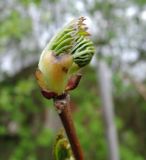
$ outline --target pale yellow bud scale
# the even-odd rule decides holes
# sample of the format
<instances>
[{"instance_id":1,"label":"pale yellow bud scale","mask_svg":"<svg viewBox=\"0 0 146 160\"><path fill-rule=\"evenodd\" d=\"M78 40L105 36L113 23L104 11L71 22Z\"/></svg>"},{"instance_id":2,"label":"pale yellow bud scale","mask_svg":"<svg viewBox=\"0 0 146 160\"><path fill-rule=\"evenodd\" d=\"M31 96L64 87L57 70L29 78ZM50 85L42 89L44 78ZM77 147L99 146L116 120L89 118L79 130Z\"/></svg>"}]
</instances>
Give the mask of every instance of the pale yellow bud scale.
<instances>
[{"instance_id":1,"label":"pale yellow bud scale","mask_svg":"<svg viewBox=\"0 0 146 160\"><path fill-rule=\"evenodd\" d=\"M39 64L39 69L42 73L43 78L48 90L50 90L59 94L60 94L64 91L68 81L69 75L69 69L71 66L73 62L73 59L71 55L69 54L64 54L57 56L55 56L51 50L49 53L43 54L41 62ZM42 62L44 63L41 63Z\"/></svg>"}]
</instances>

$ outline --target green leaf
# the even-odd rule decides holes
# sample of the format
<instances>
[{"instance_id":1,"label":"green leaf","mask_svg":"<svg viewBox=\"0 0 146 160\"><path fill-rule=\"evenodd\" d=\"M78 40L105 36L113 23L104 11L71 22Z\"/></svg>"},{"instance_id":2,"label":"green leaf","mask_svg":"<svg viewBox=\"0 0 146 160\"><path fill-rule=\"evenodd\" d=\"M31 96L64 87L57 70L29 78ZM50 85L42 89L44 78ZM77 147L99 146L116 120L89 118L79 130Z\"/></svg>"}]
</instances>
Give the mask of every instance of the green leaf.
<instances>
[{"instance_id":1,"label":"green leaf","mask_svg":"<svg viewBox=\"0 0 146 160\"><path fill-rule=\"evenodd\" d=\"M73 158L71 150L70 145L67 139L64 135L64 131L62 129L59 134L57 136L55 145L54 150L54 152L55 160L74 160L74 158Z\"/></svg>"}]
</instances>

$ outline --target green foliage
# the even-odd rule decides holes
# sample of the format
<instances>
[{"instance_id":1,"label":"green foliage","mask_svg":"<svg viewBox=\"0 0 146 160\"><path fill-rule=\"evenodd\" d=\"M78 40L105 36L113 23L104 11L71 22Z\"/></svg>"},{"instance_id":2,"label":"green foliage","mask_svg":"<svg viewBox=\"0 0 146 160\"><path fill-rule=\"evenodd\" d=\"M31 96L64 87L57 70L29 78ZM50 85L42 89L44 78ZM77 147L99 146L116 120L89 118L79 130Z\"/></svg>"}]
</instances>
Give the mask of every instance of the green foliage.
<instances>
[{"instance_id":1,"label":"green foliage","mask_svg":"<svg viewBox=\"0 0 146 160\"><path fill-rule=\"evenodd\" d=\"M121 146L120 150L121 152L121 158L122 156L121 160L131 160L129 159L134 160L144 160L144 159L141 155L131 151L131 149L129 147Z\"/></svg>"},{"instance_id":2,"label":"green foliage","mask_svg":"<svg viewBox=\"0 0 146 160\"><path fill-rule=\"evenodd\" d=\"M115 73L115 74L112 78L114 86L115 85L114 89L114 93L117 98L125 98L129 95L133 95L136 94L135 90L134 90L132 85L130 83L129 84L127 80L127 83L125 78L125 81L123 81L124 77L121 73Z\"/></svg>"},{"instance_id":3,"label":"green foliage","mask_svg":"<svg viewBox=\"0 0 146 160\"><path fill-rule=\"evenodd\" d=\"M121 142L120 151L122 159L123 160L127 160L131 159L136 160L138 159L143 160L145 156L145 151L144 149L146 144L144 142L146 138L146 136L144 136L145 128L143 122L144 120L145 122L144 114L145 116L145 102L139 94L134 86L125 79L120 75L122 74L118 73L113 76L114 89L116 112L117 117L116 118L117 125L119 132L120 144Z\"/></svg>"},{"instance_id":4,"label":"green foliage","mask_svg":"<svg viewBox=\"0 0 146 160\"><path fill-rule=\"evenodd\" d=\"M0 20L2 25L1 26L0 32L0 36L3 40L4 39L8 40L9 38L12 39L12 38L17 40L21 40L22 36L28 33L31 29L31 22L29 18L21 15L18 11L14 10L12 10L7 16Z\"/></svg>"},{"instance_id":5,"label":"green foliage","mask_svg":"<svg viewBox=\"0 0 146 160\"><path fill-rule=\"evenodd\" d=\"M0 147L0 154L3 160L18 160L22 159L27 160L40 160L44 156L44 160L48 159L51 160L52 149L54 145L55 138L52 127L48 129L44 127L44 122L42 121L42 117L46 109L45 105L46 106L52 106L52 102L46 100L42 97L38 88L36 82L32 76L27 77L23 77L12 83L11 81L0 84L1 90L0 94L1 98L0 105L0 123L1 121L0 130L0 136L2 137L6 135L11 135L13 137L10 141L3 140L2 145L8 152L7 156L3 153L3 149L4 148ZM86 67L86 77L81 78L81 82L79 87L71 93L71 95L73 106L73 115L75 124L80 141L83 148L86 159L99 159L106 160L108 156L108 150L107 146L105 130L103 121L98 91L98 86L96 89L96 79L94 70ZM145 126L142 122L145 121L145 111L146 106L145 104L136 93L131 95L134 89L131 87L122 86L124 85L120 76L118 75L114 75L113 81L115 85L116 89L114 93L115 94L116 118L116 124L118 128L119 133L120 145L120 153L122 160L127 160L131 159L136 160L144 160L145 146L143 142L145 141L143 133ZM8 127L10 122L15 122L17 125L16 133L11 131L12 130ZM137 127L141 128L141 131L137 132ZM134 96L134 100L128 100ZM12 135L17 135L17 139L16 137ZM123 87L127 87L124 90ZM139 114L139 109L141 111ZM137 115L141 115L140 117Z\"/></svg>"},{"instance_id":6,"label":"green foliage","mask_svg":"<svg viewBox=\"0 0 146 160\"><path fill-rule=\"evenodd\" d=\"M37 144L42 147L48 147L48 145L52 143L53 133L50 129L44 128L44 130L43 128L37 138Z\"/></svg>"},{"instance_id":7,"label":"green foliage","mask_svg":"<svg viewBox=\"0 0 146 160\"><path fill-rule=\"evenodd\" d=\"M137 0L139 1L135 0L135 3L142 7L145 5L146 5L146 0Z\"/></svg>"},{"instance_id":8,"label":"green foliage","mask_svg":"<svg viewBox=\"0 0 146 160\"><path fill-rule=\"evenodd\" d=\"M21 3L25 6L27 6L31 3L35 3L33 4L39 5L41 2L41 0L21 0Z\"/></svg>"},{"instance_id":9,"label":"green foliage","mask_svg":"<svg viewBox=\"0 0 146 160\"><path fill-rule=\"evenodd\" d=\"M45 102L47 101L42 101L42 98L37 87L36 82L32 76L29 77L21 80L14 83L13 84L9 82L9 83L0 84L1 88L1 90L0 95L2 99L0 102L0 113L1 115L0 120L1 124L0 129L0 136L2 137L6 135L11 137L10 138L14 136L15 137L11 140L7 142L7 141L2 142L8 147L5 147L9 149L6 151L10 153L8 155L10 160L18 160L22 159L30 160L34 160L38 159L38 157L37 150L43 148L45 152L45 155L49 155L48 147L49 147L52 142L53 134L53 133L50 129L44 128L44 123L42 120L42 116L44 113L46 104L48 107L50 103ZM12 130L9 126L13 125L10 123L13 123L17 126L13 129ZM0 154L4 154L1 151L2 148L0 147ZM9 145L13 142L17 142L15 143L11 146Z\"/></svg>"}]
</instances>

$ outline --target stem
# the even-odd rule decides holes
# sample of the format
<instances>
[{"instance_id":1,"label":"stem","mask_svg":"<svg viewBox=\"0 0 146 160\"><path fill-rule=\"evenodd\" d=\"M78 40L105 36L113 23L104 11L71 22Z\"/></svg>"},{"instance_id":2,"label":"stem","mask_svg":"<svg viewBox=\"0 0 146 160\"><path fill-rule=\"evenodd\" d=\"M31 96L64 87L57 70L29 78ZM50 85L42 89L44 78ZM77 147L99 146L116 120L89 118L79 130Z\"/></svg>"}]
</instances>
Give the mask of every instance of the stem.
<instances>
[{"instance_id":1,"label":"stem","mask_svg":"<svg viewBox=\"0 0 146 160\"><path fill-rule=\"evenodd\" d=\"M69 95L62 95L64 96L59 96L54 99L54 104L58 111L58 113L64 127L69 140L69 142L70 142L73 153L76 160L81 160L85 159L83 157L83 153L77 136L75 128L73 122L71 114L70 104L70 100Z\"/></svg>"}]
</instances>

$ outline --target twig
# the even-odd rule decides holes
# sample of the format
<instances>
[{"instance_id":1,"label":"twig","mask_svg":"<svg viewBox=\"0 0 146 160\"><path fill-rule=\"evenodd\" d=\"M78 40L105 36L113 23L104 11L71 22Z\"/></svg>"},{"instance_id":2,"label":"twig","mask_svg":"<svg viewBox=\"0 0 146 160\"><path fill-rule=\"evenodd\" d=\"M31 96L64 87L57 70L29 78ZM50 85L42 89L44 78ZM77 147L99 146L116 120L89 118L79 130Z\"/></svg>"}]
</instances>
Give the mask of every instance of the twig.
<instances>
[{"instance_id":1,"label":"twig","mask_svg":"<svg viewBox=\"0 0 146 160\"><path fill-rule=\"evenodd\" d=\"M70 142L73 153L76 160L81 160L85 159L83 157L83 153L77 136L76 133L72 118L71 113L70 104L70 100L69 95L64 94L64 95L56 97L54 100L54 104L58 112L60 118L66 131L66 133Z\"/></svg>"}]
</instances>

